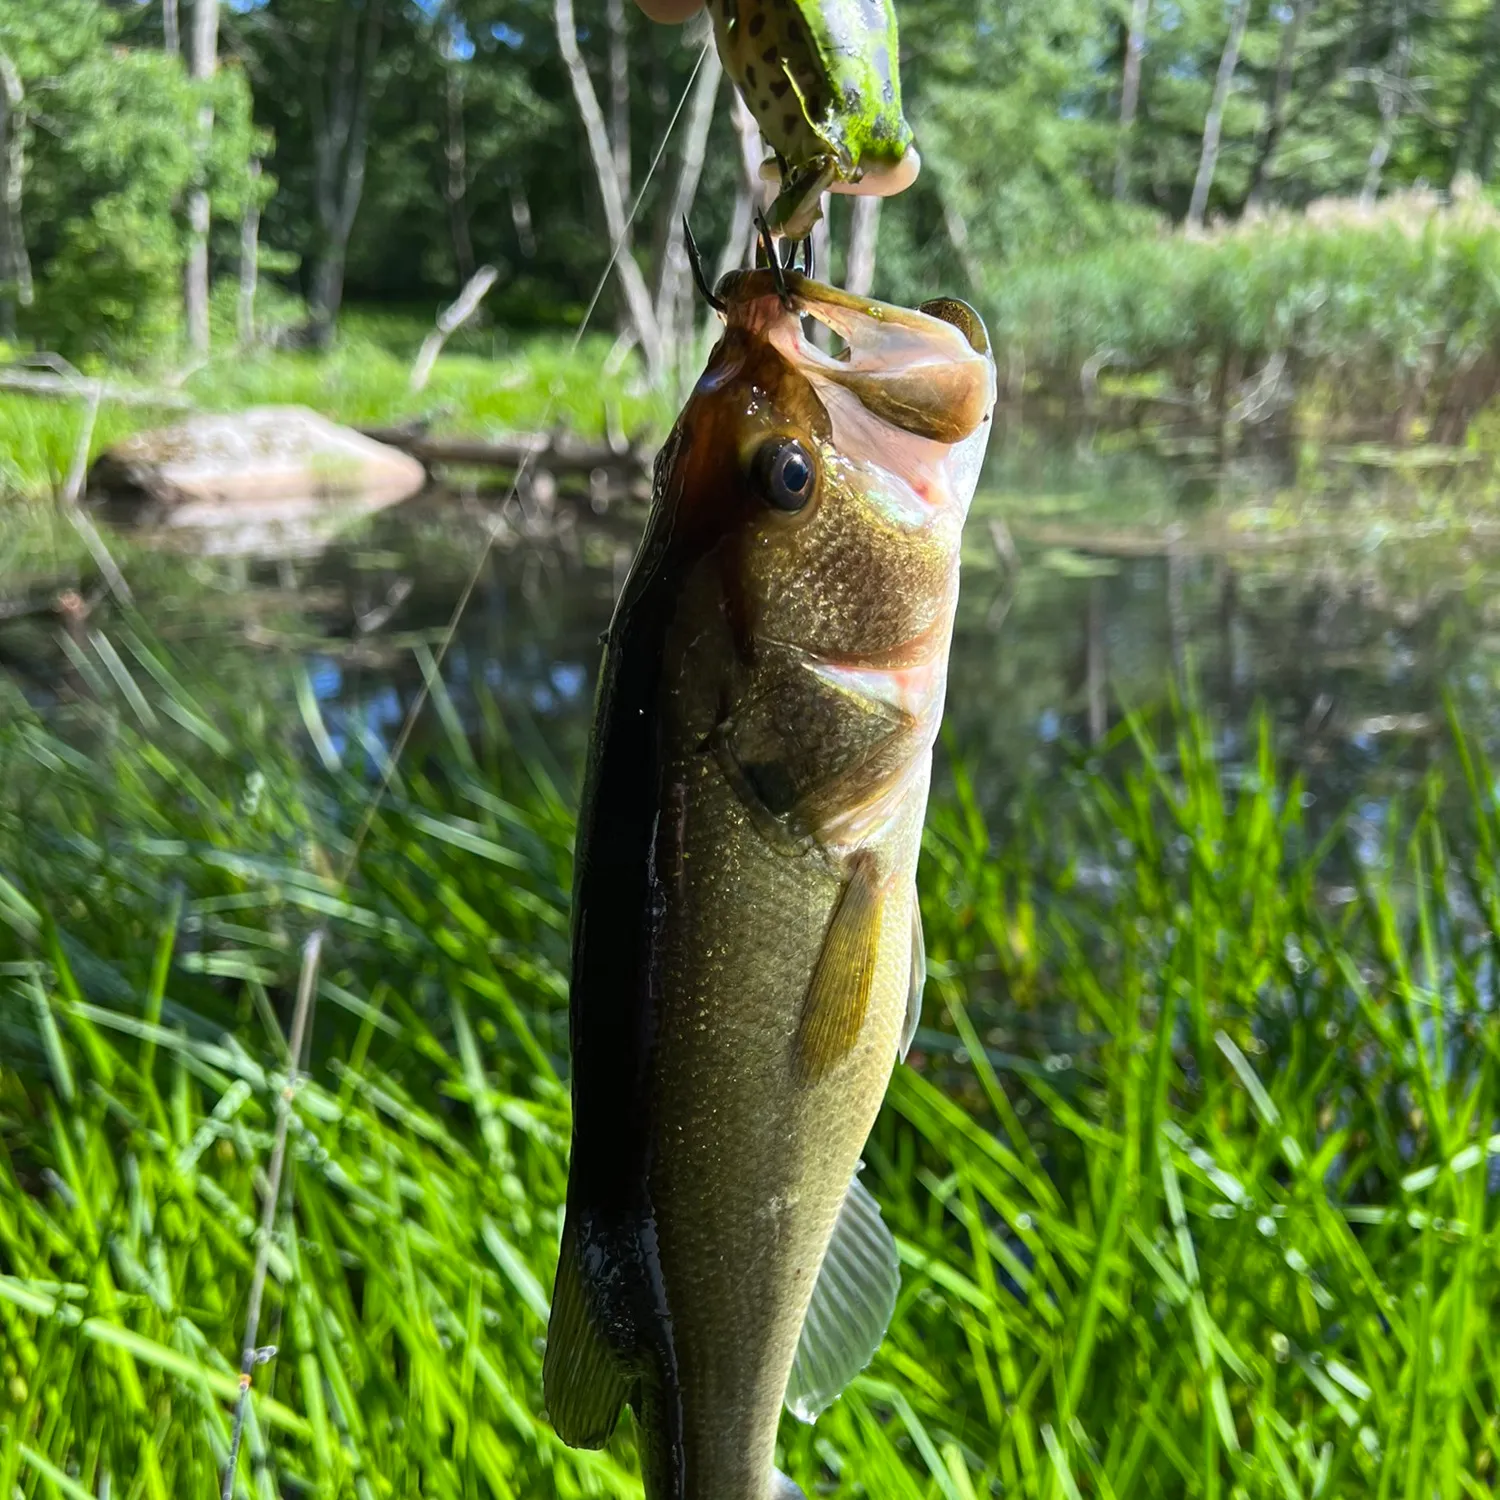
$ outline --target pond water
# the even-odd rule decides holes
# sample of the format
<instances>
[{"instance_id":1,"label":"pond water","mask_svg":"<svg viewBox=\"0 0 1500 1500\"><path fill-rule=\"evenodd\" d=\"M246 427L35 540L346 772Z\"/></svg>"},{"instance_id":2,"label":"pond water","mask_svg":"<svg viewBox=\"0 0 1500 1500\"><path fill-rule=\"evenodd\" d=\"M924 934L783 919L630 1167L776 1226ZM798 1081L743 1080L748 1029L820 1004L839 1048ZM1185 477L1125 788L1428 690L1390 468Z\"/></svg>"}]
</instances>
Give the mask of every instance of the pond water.
<instances>
[{"instance_id":1,"label":"pond water","mask_svg":"<svg viewBox=\"0 0 1500 1500\"><path fill-rule=\"evenodd\" d=\"M1385 471L1345 472L1339 486L1297 493L1274 465L1224 466L1190 453L1169 458L1074 435L1065 443L1002 432L966 535L965 581L951 668L948 723L953 745L973 762L982 795L993 804L1106 738L1127 708L1159 706L1174 690L1192 693L1213 718L1226 760L1240 760L1257 705L1272 714L1281 752L1307 779L1309 806L1377 808L1446 753L1445 694L1487 743L1500 746L1493 688L1500 668L1500 540L1457 522L1466 495L1460 482L1427 476L1415 488ZM208 672L233 652L236 680L284 700L288 676L304 665L335 749L392 742L489 534L502 496L434 492L349 528L319 554L288 559L157 558L137 571L137 593ZM572 778L585 744L600 642L639 532L638 510L596 516L585 506L504 526L485 559L444 666L460 714L473 705L472 682L486 682L529 747ZM32 622L0 619L0 664L39 703L55 696Z\"/></svg>"}]
</instances>

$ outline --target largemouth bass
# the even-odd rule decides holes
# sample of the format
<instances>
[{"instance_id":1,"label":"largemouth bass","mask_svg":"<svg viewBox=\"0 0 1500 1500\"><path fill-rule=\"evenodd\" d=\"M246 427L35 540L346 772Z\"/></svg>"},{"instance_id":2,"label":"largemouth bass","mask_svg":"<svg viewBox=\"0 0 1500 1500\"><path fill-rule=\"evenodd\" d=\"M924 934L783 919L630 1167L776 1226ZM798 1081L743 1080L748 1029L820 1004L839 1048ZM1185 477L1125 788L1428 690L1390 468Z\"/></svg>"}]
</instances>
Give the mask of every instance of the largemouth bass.
<instances>
[{"instance_id":1,"label":"largemouth bass","mask_svg":"<svg viewBox=\"0 0 1500 1500\"><path fill-rule=\"evenodd\" d=\"M981 323L964 304L942 301L917 312L864 300L791 273L734 272L717 289L727 328L658 459L649 525L610 626L586 778L575 880L571 1007L574 1125L565 1223L544 1368L547 1409L560 1436L575 1447L604 1444L628 1402L634 1410L648 1500L764 1500L801 1494L772 1467L781 1404L810 1421L874 1355L899 1285L894 1243L856 1175L863 1146L918 1015L924 964L914 881L957 596L960 534L988 435L996 382ZM820 351L803 331L804 315L822 322L848 345L837 357Z\"/></svg>"}]
</instances>

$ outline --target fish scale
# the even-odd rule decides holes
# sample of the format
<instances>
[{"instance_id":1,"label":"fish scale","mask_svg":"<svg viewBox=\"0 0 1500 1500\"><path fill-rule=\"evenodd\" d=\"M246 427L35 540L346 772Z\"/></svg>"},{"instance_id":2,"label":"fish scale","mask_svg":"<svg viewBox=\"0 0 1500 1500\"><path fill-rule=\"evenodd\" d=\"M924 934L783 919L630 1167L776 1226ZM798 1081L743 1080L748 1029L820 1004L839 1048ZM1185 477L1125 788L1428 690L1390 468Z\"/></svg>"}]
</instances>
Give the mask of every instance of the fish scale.
<instances>
[{"instance_id":1,"label":"fish scale","mask_svg":"<svg viewBox=\"0 0 1500 1500\"><path fill-rule=\"evenodd\" d=\"M649 525L608 633L579 829L570 1010L574 1123L566 1214L544 1370L547 1408L563 1440L582 1447L605 1443L626 1404L633 1410L648 1500L787 1500L799 1492L773 1468L781 1408L811 1421L873 1356L897 1298L896 1248L857 1176L860 1154L918 1010L924 967L914 883L956 601L961 532L994 402L994 372L979 320L959 303L930 304L941 317L865 301L798 276L735 272L718 289L728 327L659 459ZM802 315L818 318L848 343L836 360L806 338Z\"/></svg>"}]
</instances>

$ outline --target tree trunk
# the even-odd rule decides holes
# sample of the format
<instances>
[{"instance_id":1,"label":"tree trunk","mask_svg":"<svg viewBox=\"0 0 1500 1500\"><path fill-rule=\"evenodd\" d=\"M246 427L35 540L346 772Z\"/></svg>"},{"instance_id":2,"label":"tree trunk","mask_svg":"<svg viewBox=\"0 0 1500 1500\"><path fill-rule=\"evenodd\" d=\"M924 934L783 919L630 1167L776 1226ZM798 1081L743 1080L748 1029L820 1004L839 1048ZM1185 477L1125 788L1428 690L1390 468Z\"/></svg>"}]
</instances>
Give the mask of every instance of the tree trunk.
<instances>
[{"instance_id":1,"label":"tree trunk","mask_svg":"<svg viewBox=\"0 0 1500 1500\"><path fill-rule=\"evenodd\" d=\"M258 238L260 218L259 186L262 170L259 159L252 161L249 168L251 184L241 225L237 327L239 343L243 348L252 345L256 337L255 306L258 288Z\"/></svg>"},{"instance_id":2,"label":"tree trunk","mask_svg":"<svg viewBox=\"0 0 1500 1500\"><path fill-rule=\"evenodd\" d=\"M951 194L940 183L939 192L942 204L944 226L951 244L962 268L970 291L975 294L979 294L983 285L982 270L970 246L967 222L962 212L952 201Z\"/></svg>"},{"instance_id":3,"label":"tree trunk","mask_svg":"<svg viewBox=\"0 0 1500 1500\"><path fill-rule=\"evenodd\" d=\"M1389 69L1376 84L1378 102L1381 118L1381 127L1369 157L1360 200L1365 205L1372 204L1378 194L1383 171L1394 143L1395 133L1401 116L1412 47L1404 6L1398 15L1399 34L1393 46Z\"/></svg>"},{"instance_id":4,"label":"tree trunk","mask_svg":"<svg viewBox=\"0 0 1500 1500\"><path fill-rule=\"evenodd\" d=\"M1228 36L1221 56L1210 105L1205 121L1199 165L1187 217L1188 227L1198 229L1203 226L1220 148L1224 108L1232 85L1249 17L1251 0L1235 0Z\"/></svg>"},{"instance_id":5,"label":"tree trunk","mask_svg":"<svg viewBox=\"0 0 1500 1500\"><path fill-rule=\"evenodd\" d=\"M693 83L682 131L682 147L669 207L662 264L658 280L658 322L663 322L665 313L676 304L675 298L686 284L688 272L683 223L691 214L701 178L716 101L722 76L722 66L716 48L710 47L704 55Z\"/></svg>"},{"instance_id":6,"label":"tree trunk","mask_svg":"<svg viewBox=\"0 0 1500 1500\"><path fill-rule=\"evenodd\" d=\"M24 233L23 212L26 132L25 127L25 92L19 72L9 55L0 51L0 170L0 332L6 337L15 337L17 307L31 307L34 297L32 274Z\"/></svg>"},{"instance_id":7,"label":"tree trunk","mask_svg":"<svg viewBox=\"0 0 1500 1500\"><path fill-rule=\"evenodd\" d=\"M168 55L179 56L181 51L178 0L162 0L164 50Z\"/></svg>"},{"instance_id":8,"label":"tree trunk","mask_svg":"<svg viewBox=\"0 0 1500 1500\"><path fill-rule=\"evenodd\" d=\"M663 348L651 295L639 266L625 244L628 226L626 204L620 192L612 146L593 83L579 48L573 0L554 0L554 18L560 53L566 67L584 131L592 165L602 202L615 270L619 278L629 317L646 359L650 379L655 383L664 372Z\"/></svg>"},{"instance_id":9,"label":"tree trunk","mask_svg":"<svg viewBox=\"0 0 1500 1500\"><path fill-rule=\"evenodd\" d=\"M1495 0L1486 16L1479 47L1479 55L1470 89L1464 123L1455 146L1453 175L1466 171L1480 171L1493 137L1493 93L1500 61L1500 0Z\"/></svg>"},{"instance_id":10,"label":"tree trunk","mask_svg":"<svg viewBox=\"0 0 1500 1500\"><path fill-rule=\"evenodd\" d=\"M512 222L516 233L519 250L524 258L531 259L536 256L537 246L531 211L524 184L512 175L508 180L508 192Z\"/></svg>"},{"instance_id":11,"label":"tree trunk","mask_svg":"<svg viewBox=\"0 0 1500 1500\"><path fill-rule=\"evenodd\" d=\"M767 193L758 172L764 153L757 123L735 87L730 87L731 115L740 149L741 174L729 230L716 267L715 283L731 270L753 265L757 231L754 222L754 210L765 206Z\"/></svg>"},{"instance_id":12,"label":"tree trunk","mask_svg":"<svg viewBox=\"0 0 1500 1500\"><path fill-rule=\"evenodd\" d=\"M475 274L475 260L470 230L467 201L468 173L463 78L456 60L450 59L446 71L447 111L447 138L445 150L447 177L445 189L455 261L460 283L468 283Z\"/></svg>"},{"instance_id":13,"label":"tree trunk","mask_svg":"<svg viewBox=\"0 0 1500 1500\"><path fill-rule=\"evenodd\" d=\"M188 211L190 236L185 288L185 312L190 349L197 355L207 355L210 342L209 317L209 251L210 203L207 185L200 182L190 195ZM191 73L194 80L204 85L213 79L217 68L218 0L194 0L191 58ZM207 102L201 106L198 119L200 175L206 173L213 128L213 110Z\"/></svg>"},{"instance_id":14,"label":"tree trunk","mask_svg":"<svg viewBox=\"0 0 1500 1500\"><path fill-rule=\"evenodd\" d=\"M1286 127L1295 69L1296 53L1302 27L1313 6L1314 0L1295 0L1291 14L1284 26L1266 122L1257 145L1257 157L1247 203L1258 204L1264 200L1269 182L1270 171Z\"/></svg>"},{"instance_id":15,"label":"tree trunk","mask_svg":"<svg viewBox=\"0 0 1500 1500\"><path fill-rule=\"evenodd\" d=\"M314 343L323 347L331 340L341 303L347 248L362 197L365 176L372 78L381 43L385 0L371 0L360 10L346 0L338 36L337 55L323 77L312 77L310 101L314 126L314 173L319 242L314 256L309 293L310 332ZM330 91L324 98L325 76Z\"/></svg>"},{"instance_id":16,"label":"tree trunk","mask_svg":"<svg viewBox=\"0 0 1500 1500\"><path fill-rule=\"evenodd\" d=\"M1130 146L1139 105L1142 65L1151 0L1132 0L1123 67L1119 126L1120 134L1117 150L1113 194L1116 200L1124 200L1128 194L1129 180Z\"/></svg>"},{"instance_id":17,"label":"tree trunk","mask_svg":"<svg viewBox=\"0 0 1500 1500\"><path fill-rule=\"evenodd\" d=\"M609 40L609 68L611 92L610 132L614 165L622 201L629 203L631 194L630 90L628 37L625 0L607 0L607 24Z\"/></svg>"},{"instance_id":18,"label":"tree trunk","mask_svg":"<svg viewBox=\"0 0 1500 1500\"><path fill-rule=\"evenodd\" d=\"M879 219L881 199L875 196L858 196L853 199L851 214L850 233L846 258L845 288L856 296L868 296L873 288L876 267Z\"/></svg>"}]
</instances>

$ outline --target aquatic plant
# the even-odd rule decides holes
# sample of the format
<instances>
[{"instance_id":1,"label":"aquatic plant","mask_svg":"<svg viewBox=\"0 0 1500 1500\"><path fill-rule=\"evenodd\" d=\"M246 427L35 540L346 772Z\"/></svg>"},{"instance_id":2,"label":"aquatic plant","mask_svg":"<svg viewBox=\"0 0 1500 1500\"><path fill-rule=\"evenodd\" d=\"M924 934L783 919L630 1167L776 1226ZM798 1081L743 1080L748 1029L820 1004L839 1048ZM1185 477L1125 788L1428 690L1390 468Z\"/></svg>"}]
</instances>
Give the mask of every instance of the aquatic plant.
<instances>
[{"instance_id":1,"label":"aquatic plant","mask_svg":"<svg viewBox=\"0 0 1500 1500\"><path fill-rule=\"evenodd\" d=\"M562 1449L540 1411L540 1358L569 1128L562 1048L572 789L477 684L435 682L433 719L358 841L382 746L336 739L294 664L275 693L236 694L126 621L74 646L74 707L44 719L11 696L0 708L0 1492L28 1496L212 1496L227 1449L260 1206L290 1059L286 1041L306 936L325 934L306 1077L291 1092L287 1170L257 1341L278 1350L255 1374L240 1494L636 1496L627 1431L599 1455ZM1220 764L1207 725L1187 714L1129 725L1114 746L992 825L981 810L983 767L951 761L932 816L922 884L931 973L918 1051L894 1083L865 1174L901 1244L905 1279L895 1324L875 1363L814 1430L785 1421L783 1466L814 1494L926 1497L1477 1496L1494 1484L1496 1233L1489 1205L1495 1122L1494 961L1500 946L1500 827L1491 772L1455 729L1455 784L1312 838L1264 729L1248 765Z\"/></svg>"},{"instance_id":2,"label":"aquatic plant","mask_svg":"<svg viewBox=\"0 0 1500 1500\"><path fill-rule=\"evenodd\" d=\"M1500 216L1483 200L1443 204L1426 194L1409 192L1367 206L1338 202L1315 205L1306 213L1257 216L1203 235L1169 234L1132 239L1075 257L1010 270L987 290L996 346L1009 352L1012 371L1077 402L1104 371L1165 380L1165 394L1225 423L1255 423L1286 417L1327 432L1349 431L1396 441L1462 442L1474 418L1500 391L1500 367L1492 353L1500 326L1500 296L1490 269L1500 248Z\"/></svg>"}]
</instances>

